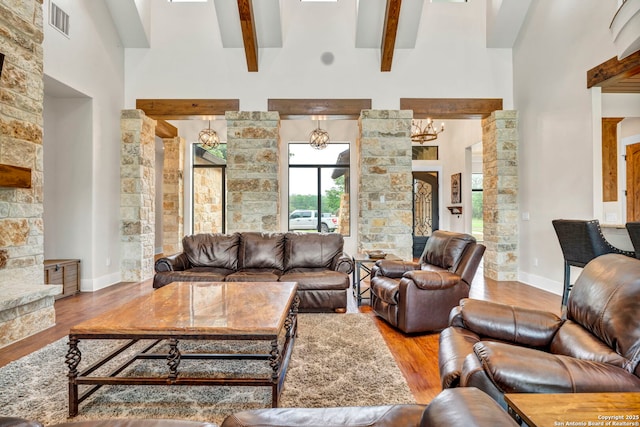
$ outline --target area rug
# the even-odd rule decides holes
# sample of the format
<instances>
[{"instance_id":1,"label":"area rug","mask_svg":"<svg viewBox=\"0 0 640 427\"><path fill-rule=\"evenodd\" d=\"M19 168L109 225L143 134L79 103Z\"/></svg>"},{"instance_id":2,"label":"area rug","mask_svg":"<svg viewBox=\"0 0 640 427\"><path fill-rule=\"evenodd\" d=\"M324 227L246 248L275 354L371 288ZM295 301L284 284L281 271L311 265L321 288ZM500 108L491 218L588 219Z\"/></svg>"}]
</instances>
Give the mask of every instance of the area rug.
<instances>
[{"instance_id":1,"label":"area rug","mask_svg":"<svg viewBox=\"0 0 640 427\"><path fill-rule=\"evenodd\" d=\"M298 334L280 400L279 407L358 406L409 403L415 402L406 382L372 319L367 314L299 314ZM119 418L168 418L197 420L220 424L227 415L245 409L265 408L270 406L271 392L269 387L149 386L104 386L80 405L78 416L72 420ZM0 369L0 414L38 420L46 425L68 421L68 395L67 368L64 362L67 349L67 339L63 338ZM83 357L79 370L113 349L115 343L110 341L87 341L79 342ZM261 369L262 365L251 366L232 361L221 363L217 361L189 368L210 370L214 363L219 371L231 371L240 375L246 369ZM139 370L166 369L166 364L153 367L153 362L145 361L131 369L134 375ZM247 345L247 343L228 343L224 345Z\"/></svg>"}]
</instances>

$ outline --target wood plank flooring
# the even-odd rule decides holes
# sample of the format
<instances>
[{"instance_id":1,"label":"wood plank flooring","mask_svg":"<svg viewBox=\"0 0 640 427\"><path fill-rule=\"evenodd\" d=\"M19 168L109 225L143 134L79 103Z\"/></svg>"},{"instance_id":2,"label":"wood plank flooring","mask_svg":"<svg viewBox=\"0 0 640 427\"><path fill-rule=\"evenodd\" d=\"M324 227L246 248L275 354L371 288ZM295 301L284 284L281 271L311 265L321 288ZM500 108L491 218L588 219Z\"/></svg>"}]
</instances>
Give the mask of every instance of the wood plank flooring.
<instances>
[{"instance_id":1,"label":"wood plank flooring","mask_svg":"<svg viewBox=\"0 0 640 427\"><path fill-rule=\"evenodd\" d=\"M4 348L0 350L0 367L7 364L67 335L71 326L115 307L133 298L147 294L153 291L151 280L137 283L121 283L93 293L83 293L57 300L55 304L57 322L55 326ZM441 391L437 362L438 352L438 333L415 336L408 336L396 330L375 315L366 304L358 308L351 298L347 311L369 313L374 319L418 403L427 403ZM559 314L561 297L518 282L497 282L483 277L480 269L472 285L470 297L547 310L557 307L555 311Z\"/></svg>"}]
</instances>

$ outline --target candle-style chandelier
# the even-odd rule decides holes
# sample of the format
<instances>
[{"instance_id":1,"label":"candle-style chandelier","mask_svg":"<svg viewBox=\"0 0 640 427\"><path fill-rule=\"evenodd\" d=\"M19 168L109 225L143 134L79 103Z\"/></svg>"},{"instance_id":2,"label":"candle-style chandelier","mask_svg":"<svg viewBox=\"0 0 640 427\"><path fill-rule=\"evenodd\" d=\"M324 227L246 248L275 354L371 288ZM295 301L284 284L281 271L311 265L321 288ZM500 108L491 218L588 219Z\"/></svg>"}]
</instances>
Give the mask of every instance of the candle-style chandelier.
<instances>
[{"instance_id":1,"label":"candle-style chandelier","mask_svg":"<svg viewBox=\"0 0 640 427\"><path fill-rule=\"evenodd\" d=\"M442 123L440 129L436 129L433 124L433 120L431 118L427 118L426 126L423 127L422 120L418 121L412 120L412 124L411 139L414 142L418 142L422 145L424 142L431 141L437 139L439 133L442 133L444 130L444 123Z\"/></svg>"}]
</instances>

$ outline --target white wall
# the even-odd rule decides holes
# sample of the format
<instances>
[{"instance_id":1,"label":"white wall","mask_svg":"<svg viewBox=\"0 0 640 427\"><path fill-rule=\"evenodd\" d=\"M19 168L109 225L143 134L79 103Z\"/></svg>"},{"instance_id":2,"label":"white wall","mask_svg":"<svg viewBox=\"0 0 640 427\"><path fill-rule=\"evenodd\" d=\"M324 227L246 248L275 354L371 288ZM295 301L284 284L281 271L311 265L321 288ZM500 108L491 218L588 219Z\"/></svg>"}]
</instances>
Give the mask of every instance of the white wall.
<instances>
[{"instance_id":1,"label":"white wall","mask_svg":"<svg viewBox=\"0 0 640 427\"><path fill-rule=\"evenodd\" d=\"M398 109L400 97L458 97L503 98L507 110L512 106L511 50L507 49L485 49L485 42L484 2L476 1L465 4L437 4L425 3L416 48L411 50L397 49L394 55L392 72L380 73L380 49L355 49L356 0L343 0L335 4L314 7L299 1L285 2L282 10L284 48L259 49L259 73L248 73L243 49L223 49L217 29L213 2L188 4L159 1L152 3L151 49L126 49L126 107L133 108L136 98L239 98L241 111L267 110L267 98L371 98L373 109ZM333 65L324 65L320 59L323 52L332 52L335 58ZM446 13L437 20L431 10L437 7ZM438 38L424 36L427 29L438 33Z\"/></svg>"},{"instance_id":2,"label":"white wall","mask_svg":"<svg viewBox=\"0 0 640 427\"><path fill-rule=\"evenodd\" d=\"M78 143L86 144L91 157L78 159L84 164L72 167L89 167L91 201L75 225L86 232L83 236L82 273L82 290L95 290L120 281L119 263L120 253L119 195L120 191L120 113L124 104L124 55L119 38L109 18L109 12L102 1L90 1L56 0L57 4L70 15L70 38L66 37L45 22L44 27L44 74L70 87L92 99L91 136ZM48 15L49 1L43 1L45 20ZM49 140L50 135L45 135L43 139L55 146L60 142ZM45 229L45 241L49 237Z\"/></svg>"},{"instance_id":3,"label":"white wall","mask_svg":"<svg viewBox=\"0 0 640 427\"><path fill-rule=\"evenodd\" d=\"M592 94L586 87L586 71L616 55L608 28L616 9L616 3L597 0L540 0L531 4L528 17L513 51L515 109L519 111L520 148L519 153L520 177L520 211L530 213L530 220L520 223L520 280L561 294L563 275L563 257L551 221L556 218L592 218L594 211L594 139L592 121Z\"/></svg>"}]
</instances>

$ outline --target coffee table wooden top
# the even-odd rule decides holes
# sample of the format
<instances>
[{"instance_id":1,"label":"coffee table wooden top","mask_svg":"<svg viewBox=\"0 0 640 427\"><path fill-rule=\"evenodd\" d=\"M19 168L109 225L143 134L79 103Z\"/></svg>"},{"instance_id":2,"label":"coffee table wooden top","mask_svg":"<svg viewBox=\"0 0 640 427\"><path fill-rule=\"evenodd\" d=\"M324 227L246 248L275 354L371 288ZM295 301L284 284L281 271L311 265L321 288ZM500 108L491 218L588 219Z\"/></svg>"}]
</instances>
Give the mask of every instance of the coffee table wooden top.
<instances>
[{"instance_id":1,"label":"coffee table wooden top","mask_svg":"<svg viewBox=\"0 0 640 427\"><path fill-rule=\"evenodd\" d=\"M183 336L203 334L220 336L265 335L277 335L282 328L296 294L297 282L175 282L158 289L150 294L131 301L117 308L81 323L71 328L70 335L87 335L91 336L110 335L143 336L157 334Z\"/></svg>"},{"instance_id":2,"label":"coffee table wooden top","mask_svg":"<svg viewBox=\"0 0 640 427\"><path fill-rule=\"evenodd\" d=\"M601 426L612 425L639 425L640 421L640 393L584 393L540 394L527 393L517 394L505 394L505 402L531 427L582 425ZM612 424L616 422L621 424Z\"/></svg>"}]
</instances>

